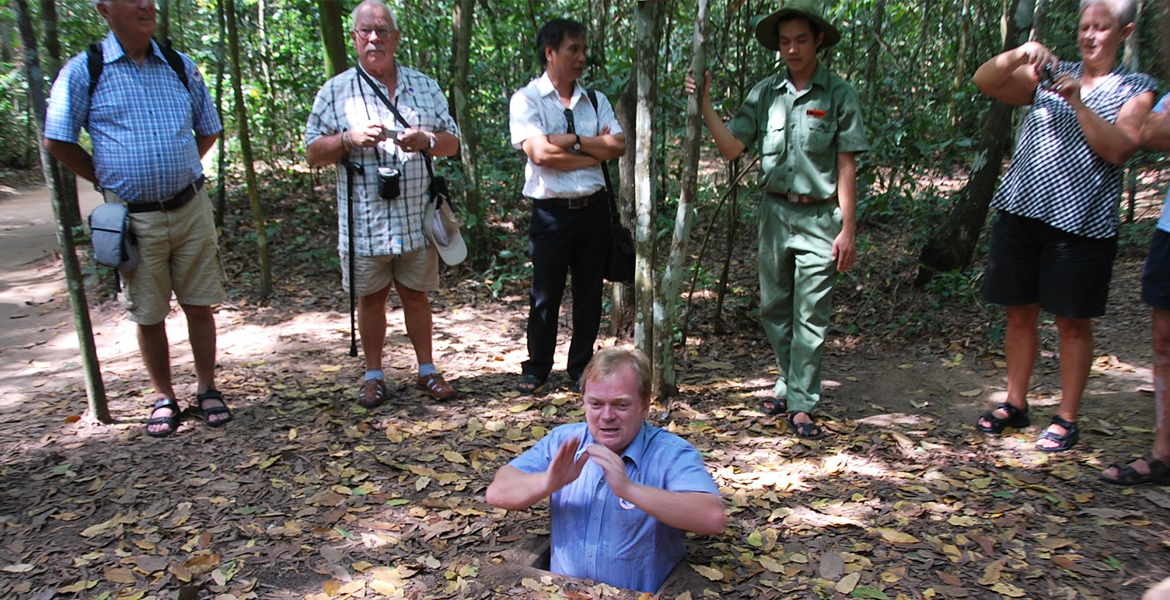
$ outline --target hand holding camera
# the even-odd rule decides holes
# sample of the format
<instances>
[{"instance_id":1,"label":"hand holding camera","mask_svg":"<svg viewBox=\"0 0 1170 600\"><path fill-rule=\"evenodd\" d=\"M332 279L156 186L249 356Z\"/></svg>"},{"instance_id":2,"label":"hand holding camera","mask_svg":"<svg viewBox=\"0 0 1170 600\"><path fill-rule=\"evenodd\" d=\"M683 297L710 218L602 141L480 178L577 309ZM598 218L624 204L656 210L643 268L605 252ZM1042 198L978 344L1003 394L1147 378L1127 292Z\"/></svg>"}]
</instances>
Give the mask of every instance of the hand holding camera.
<instances>
[{"instance_id":1,"label":"hand holding camera","mask_svg":"<svg viewBox=\"0 0 1170 600\"><path fill-rule=\"evenodd\" d=\"M428 150L434 147L433 135L424 130L415 128L405 130L398 134L394 141L401 148L407 152L414 152Z\"/></svg>"}]
</instances>

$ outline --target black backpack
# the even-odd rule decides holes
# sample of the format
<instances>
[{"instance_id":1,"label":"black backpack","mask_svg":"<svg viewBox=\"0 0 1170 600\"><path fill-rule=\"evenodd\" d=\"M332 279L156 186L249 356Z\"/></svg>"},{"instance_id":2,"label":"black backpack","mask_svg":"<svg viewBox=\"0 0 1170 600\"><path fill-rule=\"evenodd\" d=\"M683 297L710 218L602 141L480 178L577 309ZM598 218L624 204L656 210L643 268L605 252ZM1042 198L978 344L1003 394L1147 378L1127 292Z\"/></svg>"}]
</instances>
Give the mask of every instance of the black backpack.
<instances>
[{"instance_id":1,"label":"black backpack","mask_svg":"<svg viewBox=\"0 0 1170 600\"><path fill-rule=\"evenodd\" d=\"M86 51L88 68L90 78L89 89L89 94L91 98L104 68L104 58L100 43L94 43L89 45ZM161 43L155 40L162 52L164 58L168 64L190 94L190 89L188 79L182 59L176 51L172 49L169 42Z\"/></svg>"}]
</instances>

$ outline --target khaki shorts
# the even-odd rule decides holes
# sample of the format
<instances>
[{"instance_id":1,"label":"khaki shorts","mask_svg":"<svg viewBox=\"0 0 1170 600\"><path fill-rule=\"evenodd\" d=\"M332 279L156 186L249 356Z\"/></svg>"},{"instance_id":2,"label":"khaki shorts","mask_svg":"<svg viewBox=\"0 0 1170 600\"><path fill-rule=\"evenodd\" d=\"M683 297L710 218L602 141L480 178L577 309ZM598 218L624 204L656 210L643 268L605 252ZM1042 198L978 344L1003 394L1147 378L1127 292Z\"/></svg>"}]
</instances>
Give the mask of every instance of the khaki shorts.
<instances>
[{"instance_id":1,"label":"khaki shorts","mask_svg":"<svg viewBox=\"0 0 1170 600\"><path fill-rule=\"evenodd\" d=\"M424 249L401 255L356 256L354 264L354 277L357 282L356 296L366 296L382 290L393 282L397 282L412 290L423 292L430 292L437 288L439 283L437 253L432 245ZM348 294L350 288L348 254L341 252L340 256L343 290Z\"/></svg>"},{"instance_id":2,"label":"khaki shorts","mask_svg":"<svg viewBox=\"0 0 1170 600\"><path fill-rule=\"evenodd\" d=\"M131 224L138 241L141 262L133 272L121 274L123 288L119 297L131 321L145 326L163 322L170 310L172 291L179 303L195 306L209 306L223 303L226 298L223 283L225 278L219 255L211 202L205 191L200 190L190 202L176 210L131 214Z\"/></svg>"}]
</instances>

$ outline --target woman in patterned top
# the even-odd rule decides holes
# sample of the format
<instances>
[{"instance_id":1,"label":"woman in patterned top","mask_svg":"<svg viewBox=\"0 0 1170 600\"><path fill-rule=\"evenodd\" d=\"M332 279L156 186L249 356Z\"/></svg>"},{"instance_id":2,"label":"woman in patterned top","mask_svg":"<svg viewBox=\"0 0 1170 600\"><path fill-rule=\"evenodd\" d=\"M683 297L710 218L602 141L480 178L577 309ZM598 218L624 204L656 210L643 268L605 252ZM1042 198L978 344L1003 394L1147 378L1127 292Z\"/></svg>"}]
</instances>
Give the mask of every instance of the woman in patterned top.
<instances>
[{"instance_id":1,"label":"woman in patterned top","mask_svg":"<svg viewBox=\"0 0 1170 600\"><path fill-rule=\"evenodd\" d=\"M1007 400L978 420L979 430L998 434L1008 427L1021 428L1030 424L1026 395L1038 348L1037 320L1042 309L1055 316L1060 339L1061 402L1035 447L1044 452L1066 451L1078 442L1077 411L1093 357L1091 318L1104 315L1116 244L1122 167L1139 147L1141 127L1154 102L1154 82L1144 74L1131 73L1117 63L1119 46L1134 30L1135 0L1081 0L1078 39L1082 62L1062 62L1045 46L1033 41L994 57L978 69L973 80L984 94L1014 105L1032 105L1021 128L1014 156L992 204L996 210L984 286L985 299L1006 307L1005 351L1007 360Z\"/></svg>"}]
</instances>

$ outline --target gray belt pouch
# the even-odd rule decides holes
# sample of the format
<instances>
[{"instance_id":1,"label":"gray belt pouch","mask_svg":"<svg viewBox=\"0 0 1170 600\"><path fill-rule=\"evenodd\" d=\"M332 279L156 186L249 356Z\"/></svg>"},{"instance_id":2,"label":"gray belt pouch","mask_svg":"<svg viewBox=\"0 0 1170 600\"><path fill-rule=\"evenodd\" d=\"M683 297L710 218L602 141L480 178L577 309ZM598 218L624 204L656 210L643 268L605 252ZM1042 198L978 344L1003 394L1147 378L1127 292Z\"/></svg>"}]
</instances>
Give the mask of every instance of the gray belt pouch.
<instances>
[{"instance_id":1,"label":"gray belt pouch","mask_svg":"<svg viewBox=\"0 0 1170 600\"><path fill-rule=\"evenodd\" d=\"M90 214L88 220L90 225L94 259L97 263L115 268L122 272L132 272L139 263L139 255L136 237L131 228L130 216L127 206L121 203L108 202L100 205Z\"/></svg>"}]
</instances>

